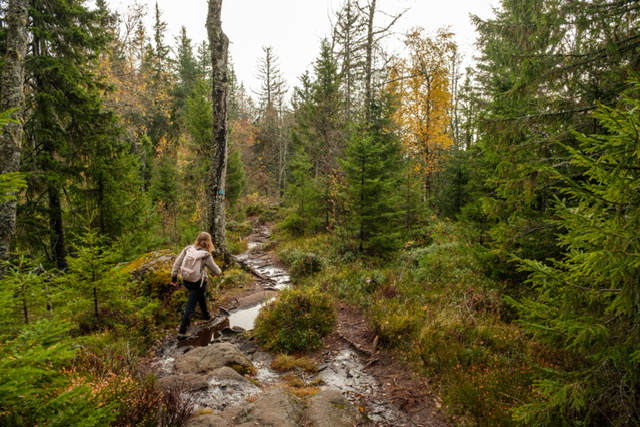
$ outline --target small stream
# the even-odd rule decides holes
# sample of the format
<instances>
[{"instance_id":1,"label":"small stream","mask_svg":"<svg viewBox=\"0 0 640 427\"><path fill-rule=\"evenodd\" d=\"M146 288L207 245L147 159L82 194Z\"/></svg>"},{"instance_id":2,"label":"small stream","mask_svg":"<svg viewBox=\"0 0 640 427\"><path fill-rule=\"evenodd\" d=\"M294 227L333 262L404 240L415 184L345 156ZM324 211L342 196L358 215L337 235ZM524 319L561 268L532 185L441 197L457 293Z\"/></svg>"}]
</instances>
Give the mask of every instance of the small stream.
<instances>
[{"instance_id":1,"label":"small stream","mask_svg":"<svg viewBox=\"0 0 640 427\"><path fill-rule=\"evenodd\" d=\"M260 350L253 341L246 341L241 332L253 329L254 322L261 308L273 298L278 291L290 286L290 276L285 269L274 266L270 258L260 250L261 242L251 242L249 246L249 250L238 257L261 274L273 281L256 304L228 310L229 315L217 315L212 321L192 326L192 337L182 341L172 341L158 351L151 366L160 377L175 374L174 361L177 356L186 352L195 347L208 345L215 342L230 342L236 344L240 350L249 356L256 370L254 380L261 385L274 385L281 382L281 374L270 368L273 358L271 354ZM377 380L365 372L365 367L357 354L348 347L331 356L331 361L320 367L314 378L322 378L323 388L339 389L355 406L365 406L368 418L378 426L389 426L400 425L402 415L388 402L375 400L374 396L385 396L382 387ZM261 388L250 382L240 384L211 379L207 390L190 393L183 397L194 404L194 409L208 408L219 411L243 402L248 398L261 392Z\"/></svg>"}]
</instances>

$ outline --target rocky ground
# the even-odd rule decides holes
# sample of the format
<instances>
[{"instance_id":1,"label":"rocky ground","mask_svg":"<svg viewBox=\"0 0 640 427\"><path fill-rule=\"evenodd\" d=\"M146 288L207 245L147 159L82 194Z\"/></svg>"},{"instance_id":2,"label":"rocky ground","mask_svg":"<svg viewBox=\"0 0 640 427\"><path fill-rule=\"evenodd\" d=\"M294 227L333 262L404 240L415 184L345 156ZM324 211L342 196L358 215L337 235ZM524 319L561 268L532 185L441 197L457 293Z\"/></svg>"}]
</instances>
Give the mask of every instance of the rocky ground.
<instances>
[{"instance_id":1,"label":"rocky ground","mask_svg":"<svg viewBox=\"0 0 640 427\"><path fill-rule=\"evenodd\" d=\"M256 315L259 307L255 303L275 296L274 283L258 280L241 296L222 302L219 316L212 322L196 323L192 329L193 338L178 343L174 337L167 337L151 364L163 387L179 390L183 397L193 405L197 416L191 420L189 426L314 426L318 427L365 426L447 426L446 420L428 383L391 354L377 348L373 329L358 308L338 303L338 327L324 342L322 349L308 356L316 362L319 371L312 374L300 372L296 374L303 384L291 386L291 374L283 374L270 369L274 355L263 352L229 320L234 316ZM250 250L241 258L261 274L270 278L276 276L278 285L289 283L286 272L272 253L261 249L269 237L269 228L259 224L248 239Z\"/></svg>"}]
</instances>

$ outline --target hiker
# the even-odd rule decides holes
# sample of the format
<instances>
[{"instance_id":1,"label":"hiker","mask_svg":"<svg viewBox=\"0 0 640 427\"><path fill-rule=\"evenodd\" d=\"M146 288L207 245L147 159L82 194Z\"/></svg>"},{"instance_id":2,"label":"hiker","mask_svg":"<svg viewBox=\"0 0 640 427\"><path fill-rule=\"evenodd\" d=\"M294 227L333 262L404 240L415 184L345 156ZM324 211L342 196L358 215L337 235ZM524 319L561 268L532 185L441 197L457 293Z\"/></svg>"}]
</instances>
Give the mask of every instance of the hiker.
<instances>
[{"instance_id":1,"label":"hiker","mask_svg":"<svg viewBox=\"0 0 640 427\"><path fill-rule=\"evenodd\" d=\"M171 286L177 286L178 279L178 275L182 276L183 283L188 291L188 296L184 313L178 331L178 339L183 339L188 337L187 330L192 316L195 311L196 304L200 306L204 320L210 320L211 316L207 308L206 295L208 276L205 271L205 267L213 274L217 276L221 275L221 270L215 263L211 254L214 248L210 234L206 232L201 232L197 237L195 243L184 248L173 264L172 271Z\"/></svg>"}]
</instances>

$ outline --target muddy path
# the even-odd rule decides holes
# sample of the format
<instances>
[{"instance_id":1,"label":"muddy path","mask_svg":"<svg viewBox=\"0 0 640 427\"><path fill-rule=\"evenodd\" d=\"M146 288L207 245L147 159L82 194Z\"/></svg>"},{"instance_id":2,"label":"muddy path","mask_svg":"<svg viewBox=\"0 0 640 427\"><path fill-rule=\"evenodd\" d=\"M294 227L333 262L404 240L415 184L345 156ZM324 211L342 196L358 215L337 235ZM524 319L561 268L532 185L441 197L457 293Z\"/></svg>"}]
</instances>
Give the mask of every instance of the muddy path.
<instances>
[{"instance_id":1,"label":"muddy path","mask_svg":"<svg viewBox=\"0 0 640 427\"><path fill-rule=\"evenodd\" d=\"M303 378L309 383L321 384L321 389L339 390L366 418L358 425L387 427L414 426L448 426L436 400L430 391L429 384L390 354L375 348L376 336L361 311L356 308L337 302L338 328L326 338L320 350L308 356L317 362L318 371ZM180 342L167 338L150 365L160 378L175 375L175 360L197 347L208 346L213 343L231 343L251 359L255 372L251 382L226 382L222 380L210 380L206 389L194 387L185 397L197 410L223 411L252 399L267 389L281 385L284 381L283 374L270 369L274 355L263 351L242 332L253 328L253 322L262 306L277 295L278 291L290 285L290 276L271 250L265 250L271 236L269 226L256 224L253 233L246 237L249 250L238 257L268 280L256 280L242 295L220 301L219 313L211 322L195 322L190 331L193 337Z\"/></svg>"}]
</instances>

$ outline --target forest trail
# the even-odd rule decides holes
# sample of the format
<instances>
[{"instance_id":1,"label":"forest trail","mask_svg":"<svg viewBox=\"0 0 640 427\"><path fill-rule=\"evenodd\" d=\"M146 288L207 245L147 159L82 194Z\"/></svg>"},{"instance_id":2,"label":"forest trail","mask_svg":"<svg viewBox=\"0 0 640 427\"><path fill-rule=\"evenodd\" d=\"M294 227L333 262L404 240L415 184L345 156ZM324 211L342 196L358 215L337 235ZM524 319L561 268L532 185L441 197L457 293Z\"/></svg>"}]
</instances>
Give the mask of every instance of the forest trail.
<instances>
[{"instance_id":1,"label":"forest trail","mask_svg":"<svg viewBox=\"0 0 640 427\"><path fill-rule=\"evenodd\" d=\"M296 390L291 385L291 374L276 372L270 368L275 355L260 350L256 344L239 332L251 328L261 306L291 282L288 273L268 246L270 231L268 226L256 223L253 233L246 237L250 249L239 257L269 281L257 280L240 296L219 301L219 314L213 321L196 323L192 328L192 338L177 343L174 336L168 336L151 364L161 385L179 389L183 398L200 414L188 426L215 426L260 425L323 426L332 427L357 425L387 427L416 426L446 426L445 418L427 382L387 352L375 349L375 334L360 309L337 302L338 326L324 341L321 349L307 356L315 361L319 369L313 374L297 372L301 384L296 387L319 387L323 392L299 400L286 390ZM226 366L245 367L251 382Z\"/></svg>"}]
</instances>

